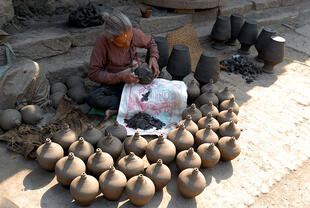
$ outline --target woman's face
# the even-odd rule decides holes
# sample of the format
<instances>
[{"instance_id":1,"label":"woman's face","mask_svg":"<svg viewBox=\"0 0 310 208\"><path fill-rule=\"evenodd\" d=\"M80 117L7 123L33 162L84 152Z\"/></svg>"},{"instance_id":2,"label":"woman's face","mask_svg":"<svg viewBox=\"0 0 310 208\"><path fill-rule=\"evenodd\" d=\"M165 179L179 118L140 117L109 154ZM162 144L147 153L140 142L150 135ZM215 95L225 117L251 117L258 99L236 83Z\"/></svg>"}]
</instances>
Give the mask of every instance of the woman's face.
<instances>
[{"instance_id":1,"label":"woman's face","mask_svg":"<svg viewBox=\"0 0 310 208\"><path fill-rule=\"evenodd\" d=\"M129 29L127 32L123 32L121 35L117 36L113 39L113 41L115 45L121 48L129 48L131 40L132 40L133 32L132 34L132 29Z\"/></svg>"}]
</instances>

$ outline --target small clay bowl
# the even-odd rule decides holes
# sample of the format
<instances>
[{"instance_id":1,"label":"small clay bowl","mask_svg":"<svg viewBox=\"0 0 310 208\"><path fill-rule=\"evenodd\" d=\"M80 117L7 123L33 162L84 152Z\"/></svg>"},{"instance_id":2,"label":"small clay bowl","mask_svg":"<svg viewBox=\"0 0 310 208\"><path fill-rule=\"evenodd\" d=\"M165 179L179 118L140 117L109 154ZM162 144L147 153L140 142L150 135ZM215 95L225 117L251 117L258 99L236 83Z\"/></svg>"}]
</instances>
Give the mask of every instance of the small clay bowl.
<instances>
[{"instance_id":1,"label":"small clay bowl","mask_svg":"<svg viewBox=\"0 0 310 208\"><path fill-rule=\"evenodd\" d=\"M141 8L140 11L143 18L149 18L150 17L152 13L152 9L150 8Z\"/></svg>"}]
</instances>

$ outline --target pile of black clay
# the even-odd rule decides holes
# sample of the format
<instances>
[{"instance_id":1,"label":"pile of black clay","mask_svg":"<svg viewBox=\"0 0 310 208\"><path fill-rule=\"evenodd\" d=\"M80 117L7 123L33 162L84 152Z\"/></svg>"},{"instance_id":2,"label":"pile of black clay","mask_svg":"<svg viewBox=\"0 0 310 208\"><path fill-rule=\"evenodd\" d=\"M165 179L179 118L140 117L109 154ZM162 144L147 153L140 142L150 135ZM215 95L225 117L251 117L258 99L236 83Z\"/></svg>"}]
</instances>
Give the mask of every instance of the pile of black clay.
<instances>
[{"instance_id":1,"label":"pile of black clay","mask_svg":"<svg viewBox=\"0 0 310 208\"><path fill-rule=\"evenodd\" d=\"M250 83L254 81L259 75L263 73L262 68L247 60L246 56L234 55L232 58L221 61L220 64L228 68L224 69L226 71L229 73L241 74L243 79L245 79L247 83Z\"/></svg>"},{"instance_id":2,"label":"pile of black clay","mask_svg":"<svg viewBox=\"0 0 310 208\"><path fill-rule=\"evenodd\" d=\"M165 123L161 122L160 120L153 117L148 114L143 112L138 112L140 113L135 114L132 118L124 120L128 127L135 129L141 129L146 130L151 129L154 127L158 130L165 126Z\"/></svg>"}]
</instances>

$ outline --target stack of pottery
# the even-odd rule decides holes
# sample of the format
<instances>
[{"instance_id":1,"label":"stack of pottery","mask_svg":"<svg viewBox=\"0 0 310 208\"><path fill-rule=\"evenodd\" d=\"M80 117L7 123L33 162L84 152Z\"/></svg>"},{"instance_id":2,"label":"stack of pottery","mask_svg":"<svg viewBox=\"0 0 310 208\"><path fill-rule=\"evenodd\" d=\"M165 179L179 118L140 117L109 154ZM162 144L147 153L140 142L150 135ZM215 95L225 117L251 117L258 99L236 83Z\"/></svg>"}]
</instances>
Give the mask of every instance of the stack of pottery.
<instances>
[{"instance_id":1,"label":"stack of pottery","mask_svg":"<svg viewBox=\"0 0 310 208\"><path fill-rule=\"evenodd\" d=\"M250 50L249 52L251 46L254 45L257 39L258 33L258 25L256 21L251 19L246 19L245 22L242 27L239 34L238 39L241 44L241 48L237 51L241 54L244 55L248 55L250 54Z\"/></svg>"},{"instance_id":2,"label":"stack of pottery","mask_svg":"<svg viewBox=\"0 0 310 208\"><path fill-rule=\"evenodd\" d=\"M196 68L194 76L197 81L199 81L199 82L201 86L208 83L212 79L214 83L218 81L219 79L220 71L220 67L218 57L204 52L200 57L200 58L196 67Z\"/></svg>"},{"instance_id":3,"label":"stack of pottery","mask_svg":"<svg viewBox=\"0 0 310 208\"><path fill-rule=\"evenodd\" d=\"M231 38L231 25L229 17L225 16L218 16L214 25L213 26L211 33L211 36L214 41L214 42L212 45L213 48L218 50L222 50L225 48L225 44L223 44Z\"/></svg>"},{"instance_id":4,"label":"stack of pottery","mask_svg":"<svg viewBox=\"0 0 310 208\"><path fill-rule=\"evenodd\" d=\"M156 36L158 37L154 37L155 42L156 42L159 54L158 65L159 65L159 69L162 70L166 65L167 67L169 56L169 51L168 40L164 37ZM149 59L150 55L149 50L146 55L146 63L149 63Z\"/></svg>"},{"instance_id":5,"label":"stack of pottery","mask_svg":"<svg viewBox=\"0 0 310 208\"><path fill-rule=\"evenodd\" d=\"M184 45L174 45L173 49L169 58L167 66L167 71L172 75L173 79L177 80L181 80L187 75L191 72L191 63L190 52L188 47Z\"/></svg>"}]
</instances>

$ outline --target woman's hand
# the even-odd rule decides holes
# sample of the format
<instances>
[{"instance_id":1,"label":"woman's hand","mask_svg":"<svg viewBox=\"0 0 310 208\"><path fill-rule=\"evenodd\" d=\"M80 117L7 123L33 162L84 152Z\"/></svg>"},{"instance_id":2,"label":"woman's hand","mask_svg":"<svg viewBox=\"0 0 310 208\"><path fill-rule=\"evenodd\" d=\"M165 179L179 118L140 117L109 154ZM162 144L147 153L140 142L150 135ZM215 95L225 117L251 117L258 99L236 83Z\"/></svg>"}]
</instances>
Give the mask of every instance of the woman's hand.
<instances>
[{"instance_id":1,"label":"woman's hand","mask_svg":"<svg viewBox=\"0 0 310 208\"><path fill-rule=\"evenodd\" d=\"M123 82L131 84L132 83L138 83L139 81L139 80L138 76L134 75L135 74L124 73L123 74L119 74L119 79Z\"/></svg>"},{"instance_id":2,"label":"woman's hand","mask_svg":"<svg viewBox=\"0 0 310 208\"><path fill-rule=\"evenodd\" d=\"M149 61L149 66L148 66L151 70L153 67L154 71L154 77L157 78L160 72L159 69L158 63L156 58L155 57L151 57Z\"/></svg>"}]
</instances>

